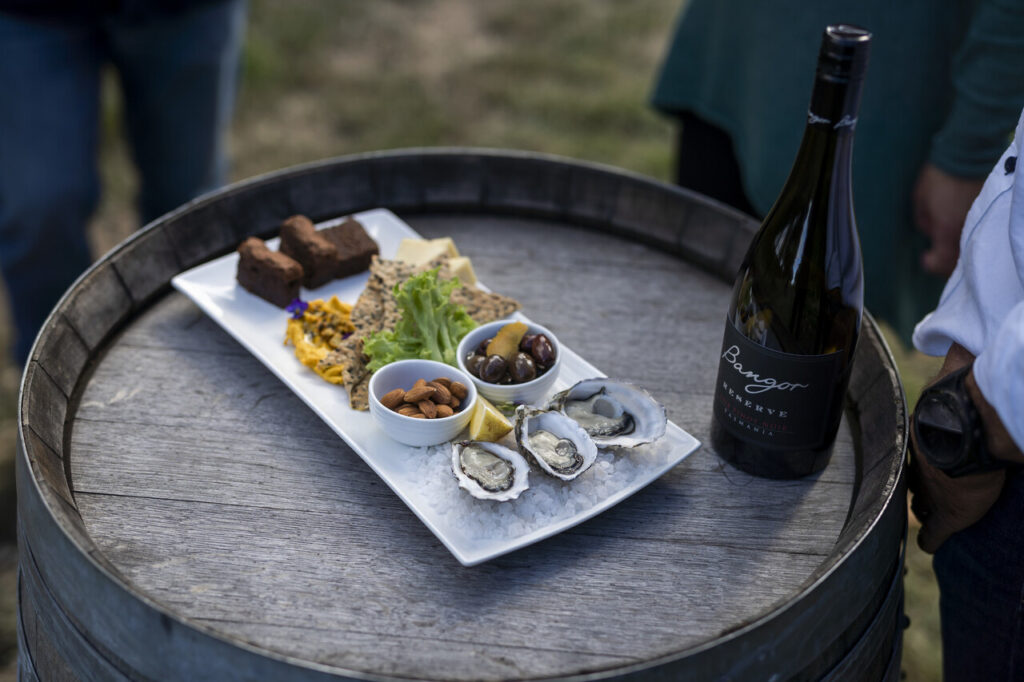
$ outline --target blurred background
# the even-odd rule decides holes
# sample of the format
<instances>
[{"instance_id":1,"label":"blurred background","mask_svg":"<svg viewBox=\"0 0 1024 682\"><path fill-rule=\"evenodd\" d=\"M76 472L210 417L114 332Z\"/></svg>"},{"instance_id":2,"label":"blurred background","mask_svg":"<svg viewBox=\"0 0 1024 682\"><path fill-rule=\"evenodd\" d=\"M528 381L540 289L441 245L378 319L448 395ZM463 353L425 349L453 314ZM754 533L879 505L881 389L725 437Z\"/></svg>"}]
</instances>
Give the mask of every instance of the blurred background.
<instances>
[{"instance_id":1,"label":"blurred background","mask_svg":"<svg viewBox=\"0 0 1024 682\"><path fill-rule=\"evenodd\" d=\"M377 0L373 2L340 2L336 0L251 0L239 97L230 139L231 179L236 180L326 157L402 147L446 145L510 148L555 154L613 165L669 181L673 144L672 126L648 107L649 92L681 4L679 0L633 0L629 3L586 0ZM19 371L6 352L12 342L6 294L0 295L0 417L0 682L16 679L15 603L16 563L13 465ZM98 257L137 229L138 216L133 203L138 184L123 134L123 112L116 79L108 73L103 85L101 174L103 199L88 232L94 255ZM904 645L903 668L910 682L941 679L937 593L929 557L916 550L916 525L912 518L906 581L906 610L911 620ZM888 334L912 406L924 382L939 368L935 360L909 351Z\"/></svg>"}]
</instances>

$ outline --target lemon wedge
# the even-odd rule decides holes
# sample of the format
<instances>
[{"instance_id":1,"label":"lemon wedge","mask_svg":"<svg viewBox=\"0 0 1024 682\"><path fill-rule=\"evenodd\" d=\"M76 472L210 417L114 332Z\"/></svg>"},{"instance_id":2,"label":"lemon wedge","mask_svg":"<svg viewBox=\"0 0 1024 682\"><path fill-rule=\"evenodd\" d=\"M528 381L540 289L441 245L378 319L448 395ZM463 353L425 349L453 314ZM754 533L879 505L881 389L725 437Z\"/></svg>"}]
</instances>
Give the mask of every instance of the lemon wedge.
<instances>
[{"instance_id":1,"label":"lemon wedge","mask_svg":"<svg viewBox=\"0 0 1024 682\"><path fill-rule=\"evenodd\" d=\"M482 396L478 396L470 422L469 431L470 438L473 440L494 442L499 440L511 431L513 427L509 420L491 403Z\"/></svg>"}]
</instances>

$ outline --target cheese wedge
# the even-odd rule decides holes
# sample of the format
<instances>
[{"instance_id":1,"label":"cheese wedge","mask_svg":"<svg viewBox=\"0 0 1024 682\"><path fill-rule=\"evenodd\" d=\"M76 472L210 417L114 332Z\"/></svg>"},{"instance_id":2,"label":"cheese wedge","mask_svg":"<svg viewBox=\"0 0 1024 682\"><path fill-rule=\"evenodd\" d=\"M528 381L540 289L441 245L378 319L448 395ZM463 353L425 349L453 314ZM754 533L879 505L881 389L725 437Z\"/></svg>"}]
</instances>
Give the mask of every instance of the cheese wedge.
<instances>
[{"instance_id":1,"label":"cheese wedge","mask_svg":"<svg viewBox=\"0 0 1024 682\"><path fill-rule=\"evenodd\" d=\"M453 240L449 237L428 240L405 238L400 243L395 259L415 265L421 265L443 256L455 258L460 256Z\"/></svg>"},{"instance_id":2,"label":"cheese wedge","mask_svg":"<svg viewBox=\"0 0 1024 682\"><path fill-rule=\"evenodd\" d=\"M464 286L472 286L476 284L477 280L471 263L469 257L463 256L460 256L449 259L448 266L451 274L459 279L460 283Z\"/></svg>"}]
</instances>

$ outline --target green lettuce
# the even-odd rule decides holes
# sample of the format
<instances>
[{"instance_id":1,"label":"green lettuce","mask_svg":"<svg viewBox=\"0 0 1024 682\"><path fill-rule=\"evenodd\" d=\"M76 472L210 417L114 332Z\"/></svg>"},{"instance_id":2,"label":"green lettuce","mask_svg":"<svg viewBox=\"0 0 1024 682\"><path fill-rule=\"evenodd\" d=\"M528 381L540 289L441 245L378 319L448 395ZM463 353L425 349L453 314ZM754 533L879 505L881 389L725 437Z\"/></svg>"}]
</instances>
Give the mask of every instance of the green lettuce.
<instances>
[{"instance_id":1,"label":"green lettuce","mask_svg":"<svg viewBox=\"0 0 1024 682\"><path fill-rule=\"evenodd\" d=\"M477 326L463 308L448 300L453 290L460 286L457 278L443 281L438 278L438 268L412 276L403 284L394 286L393 293L402 315L394 330L385 330L373 333L364 341L364 351L370 358L367 369L374 371L392 362L403 359L430 359L457 367L456 350L461 337Z\"/></svg>"}]
</instances>

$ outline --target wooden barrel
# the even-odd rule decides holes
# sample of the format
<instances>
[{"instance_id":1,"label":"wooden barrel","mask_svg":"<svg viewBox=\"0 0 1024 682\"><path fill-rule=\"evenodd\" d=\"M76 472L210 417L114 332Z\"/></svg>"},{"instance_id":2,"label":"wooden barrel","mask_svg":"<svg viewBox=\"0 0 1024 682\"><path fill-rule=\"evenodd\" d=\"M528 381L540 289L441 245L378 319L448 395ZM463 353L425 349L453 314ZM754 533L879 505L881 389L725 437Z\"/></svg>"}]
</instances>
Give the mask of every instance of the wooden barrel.
<instances>
[{"instance_id":1,"label":"wooden barrel","mask_svg":"<svg viewBox=\"0 0 1024 682\"><path fill-rule=\"evenodd\" d=\"M756 225L748 218L696 194L614 169L539 155L471 150L414 150L347 157L263 176L196 200L144 229L105 256L72 287L47 321L26 368L20 399L18 478L20 556L19 599L20 674L23 680L363 680L634 679L673 680L898 679L902 639L902 549L906 525L904 478L906 410L894 363L874 323L866 317L835 455L823 473L801 481L768 481L747 476L720 461L707 441L717 357L732 276ZM271 236L282 218L300 212L321 220L379 206L392 209L426 237L452 235L489 287L520 299L526 313L603 371L647 387L678 424L704 442L703 448L643 490L587 522L534 545L471 568L462 567L376 475L275 377L168 283L176 273L231 250L247 235Z\"/></svg>"}]
</instances>

